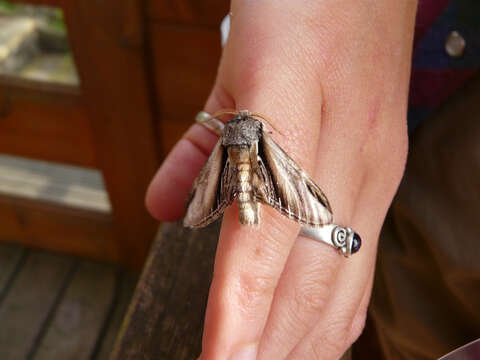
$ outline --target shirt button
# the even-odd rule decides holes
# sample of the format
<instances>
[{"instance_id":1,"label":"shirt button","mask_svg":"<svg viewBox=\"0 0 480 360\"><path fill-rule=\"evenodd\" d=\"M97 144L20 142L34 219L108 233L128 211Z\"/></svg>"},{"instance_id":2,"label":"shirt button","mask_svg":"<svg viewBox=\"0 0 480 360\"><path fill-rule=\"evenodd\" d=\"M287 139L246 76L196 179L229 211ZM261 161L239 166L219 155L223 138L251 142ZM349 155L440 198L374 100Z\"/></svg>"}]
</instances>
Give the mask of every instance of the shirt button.
<instances>
[{"instance_id":1,"label":"shirt button","mask_svg":"<svg viewBox=\"0 0 480 360\"><path fill-rule=\"evenodd\" d=\"M445 46L445 50L450 57L459 57L463 55L466 44L466 42L464 38L456 31L452 31L447 37L446 39Z\"/></svg>"}]
</instances>

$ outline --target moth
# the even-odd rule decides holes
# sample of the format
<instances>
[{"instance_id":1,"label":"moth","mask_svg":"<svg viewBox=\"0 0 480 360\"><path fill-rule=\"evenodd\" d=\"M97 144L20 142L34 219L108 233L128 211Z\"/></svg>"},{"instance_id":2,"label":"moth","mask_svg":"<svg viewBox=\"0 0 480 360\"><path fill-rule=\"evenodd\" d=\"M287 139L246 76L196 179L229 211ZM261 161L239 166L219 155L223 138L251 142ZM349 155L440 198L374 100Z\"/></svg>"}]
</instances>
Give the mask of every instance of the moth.
<instances>
[{"instance_id":1,"label":"moth","mask_svg":"<svg viewBox=\"0 0 480 360\"><path fill-rule=\"evenodd\" d=\"M216 116L227 114L236 115L225 124L218 141L204 166L195 180L188 198L184 226L192 228L198 228L206 226L221 216L226 208L236 199L238 203L239 213L239 220L242 225L253 225L259 223L260 204L265 204L274 208L284 215L302 224L314 227L332 223L332 211L327 198L322 191L300 166L281 149L264 129L264 125L258 118L266 120L262 115L250 113L247 109L238 112L226 111L218 112L206 120L212 119Z\"/></svg>"}]
</instances>

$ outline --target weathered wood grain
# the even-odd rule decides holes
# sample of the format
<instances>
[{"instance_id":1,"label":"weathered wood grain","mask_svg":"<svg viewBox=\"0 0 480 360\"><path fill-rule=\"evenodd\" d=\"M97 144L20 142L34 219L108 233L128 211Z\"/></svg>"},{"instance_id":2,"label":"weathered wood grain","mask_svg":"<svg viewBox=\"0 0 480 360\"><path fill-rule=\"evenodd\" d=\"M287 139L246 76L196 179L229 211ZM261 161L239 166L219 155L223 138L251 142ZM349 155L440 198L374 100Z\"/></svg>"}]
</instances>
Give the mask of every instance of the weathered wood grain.
<instances>
[{"instance_id":1,"label":"weathered wood grain","mask_svg":"<svg viewBox=\"0 0 480 360\"><path fill-rule=\"evenodd\" d=\"M29 254L24 265L18 274L0 307L0 359L5 360L12 360L25 359L30 352L36 341L64 284L73 265L73 260L63 256L41 252L35 252Z\"/></svg>"},{"instance_id":2,"label":"weathered wood grain","mask_svg":"<svg viewBox=\"0 0 480 360\"><path fill-rule=\"evenodd\" d=\"M45 202L0 194L0 222L1 240L8 241L14 241L28 246L53 250L116 263L121 262L118 246L113 235L111 215L89 211L80 210Z\"/></svg>"},{"instance_id":3,"label":"weathered wood grain","mask_svg":"<svg viewBox=\"0 0 480 360\"><path fill-rule=\"evenodd\" d=\"M0 244L0 304L5 295L4 291L7 285L11 279L24 253L24 249L18 245L12 244Z\"/></svg>"},{"instance_id":4,"label":"weathered wood grain","mask_svg":"<svg viewBox=\"0 0 480 360\"><path fill-rule=\"evenodd\" d=\"M111 319L105 330L104 339L100 339L98 352L94 360L109 360L114 346L115 341L119 333L121 326L129 305L138 280L138 275L130 273L124 272L119 275L115 297L115 301Z\"/></svg>"},{"instance_id":5,"label":"weathered wood grain","mask_svg":"<svg viewBox=\"0 0 480 360\"><path fill-rule=\"evenodd\" d=\"M115 290L115 267L87 261L82 261L76 270L57 308L45 334L40 341L33 357L34 360L78 360L89 359L95 350L95 346L102 330L110 308L114 300Z\"/></svg>"},{"instance_id":6,"label":"weathered wood grain","mask_svg":"<svg viewBox=\"0 0 480 360\"><path fill-rule=\"evenodd\" d=\"M187 230L180 223L163 225L161 231L152 248L124 323L122 332L117 342L112 360L145 359L194 359L200 354L204 314L212 273L219 228L218 223L201 230Z\"/></svg>"}]
</instances>

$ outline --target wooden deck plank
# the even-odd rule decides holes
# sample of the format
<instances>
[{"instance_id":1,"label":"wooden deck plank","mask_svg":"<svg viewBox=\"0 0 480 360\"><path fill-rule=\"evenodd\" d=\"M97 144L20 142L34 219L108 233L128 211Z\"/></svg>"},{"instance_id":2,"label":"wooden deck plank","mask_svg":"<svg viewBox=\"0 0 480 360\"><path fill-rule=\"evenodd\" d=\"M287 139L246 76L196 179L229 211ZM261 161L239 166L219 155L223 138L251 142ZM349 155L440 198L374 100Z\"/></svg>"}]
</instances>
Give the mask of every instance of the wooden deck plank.
<instances>
[{"instance_id":1,"label":"wooden deck plank","mask_svg":"<svg viewBox=\"0 0 480 360\"><path fill-rule=\"evenodd\" d=\"M138 280L138 276L131 273L122 273L119 278L119 283L116 296L117 296L115 307L112 318L106 329L105 336L101 341L98 354L95 358L95 360L109 360L115 342L117 338L124 318L130 303Z\"/></svg>"},{"instance_id":2,"label":"wooden deck plank","mask_svg":"<svg viewBox=\"0 0 480 360\"><path fill-rule=\"evenodd\" d=\"M215 254L219 231L220 223L202 230L186 230L181 221L169 230L170 237L177 241L188 240L188 246L182 260L178 265L175 285L171 290L163 318L156 326L157 330L152 337L154 347L159 349L159 357L153 355L152 360L164 356L164 358L184 360L196 358L200 355L203 330L204 317L212 274Z\"/></svg>"},{"instance_id":3,"label":"wooden deck plank","mask_svg":"<svg viewBox=\"0 0 480 360\"><path fill-rule=\"evenodd\" d=\"M112 210L104 187L101 173L97 170L81 167L30 159L14 156L0 154L0 193L43 201L47 201L77 208L108 213Z\"/></svg>"},{"instance_id":4,"label":"wooden deck plank","mask_svg":"<svg viewBox=\"0 0 480 360\"><path fill-rule=\"evenodd\" d=\"M174 359L179 360L196 358L200 353L204 314L212 273L219 228L219 224L195 231L185 229L181 223L163 225L161 231L152 248L123 325L119 339L115 345L112 360L157 359Z\"/></svg>"},{"instance_id":5,"label":"wooden deck plank","mask_svg":"<svg viewBox=\"0 0 480 360\"><path fill-rule=\"evenodd\" d=\"M5 195L0 193L0 225L2 240L20 243L32 247L48 249L115 263L120 262L120 252L119 245L114 236L112 226L112 217L107 214L91 211L82 210L43 201Z\"/></svg>"},{"instance_id":6,"label":"wooden deck plank","mask_svg":"<svg viewBox=\"0 0 480 360\"><path fill-rule=\"evenodd\" d=\"M116 270L114 266L100 264L88 261L82 261L79 266L66 290L65 294L57 309L45 335L33 356L33 360L62 360L66 359L73 360L89 359L95 350L97 339L103 328L109 312L115 294Z\"/></svg>"},{"instance_id":7,"label":"wooden deck plank","mask_svg":"<svg viewBox=\"0 0 480 360\"><path fill-rule=\"evenodd\" d=\"M5 360L16 360L26 358L30 351L45 322L68 275L73 263L73 259L63 256L41 252L32 252L28 256L24 265L13 282L9 291L0 307L0 359Z\"/></svg>"},{"instance_id":8,"label":"wooden deck plank","mask_svg":"<svg viewBox=\"0 0 480 360\"><path fill-rule=\"evenodd\" d=\"M5 288L9 282L13 273L14 273L21 258L24 253L24 249L18 245L12 244L0 244L0 303L3 297L3 293Z\"/></svg>"}]
</instances>

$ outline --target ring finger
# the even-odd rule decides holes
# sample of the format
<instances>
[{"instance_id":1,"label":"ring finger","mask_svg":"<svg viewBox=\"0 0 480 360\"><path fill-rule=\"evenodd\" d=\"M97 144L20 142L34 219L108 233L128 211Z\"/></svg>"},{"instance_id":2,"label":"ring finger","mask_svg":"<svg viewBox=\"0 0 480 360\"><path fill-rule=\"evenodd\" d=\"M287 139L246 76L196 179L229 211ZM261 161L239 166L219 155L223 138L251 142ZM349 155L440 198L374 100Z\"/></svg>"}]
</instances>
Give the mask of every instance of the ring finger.
<instances>
[{"instance_id":1,"label":"ring finger","mask_svg":"<svg viewBox=\"0 0 480 360\"><path fill-rule=\"evenodd\" d=\"M260 343L258 359L283 359L308 337L310 332L316 327L326 332L335 332L339 328L348 327L356 312L373 269L371 252L376 248L370 244L366 244L359 253L347 259L340 255L331 247L308 238L300 236L294 245L277 288L267 323ZM347 339L349 334L342 330L330 339L324 339L317 345L323 347L321 352L324 356L331 351L338 351L344 345L343 336ZM365 239L371 239L361 226L357 228L363 232Z\"/></svg>"}]
</instances>

